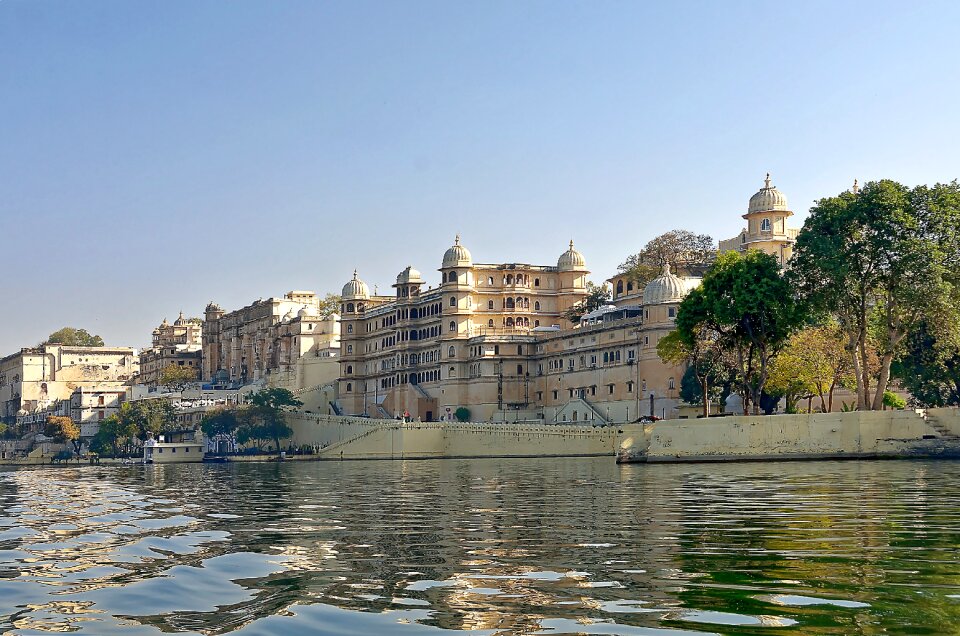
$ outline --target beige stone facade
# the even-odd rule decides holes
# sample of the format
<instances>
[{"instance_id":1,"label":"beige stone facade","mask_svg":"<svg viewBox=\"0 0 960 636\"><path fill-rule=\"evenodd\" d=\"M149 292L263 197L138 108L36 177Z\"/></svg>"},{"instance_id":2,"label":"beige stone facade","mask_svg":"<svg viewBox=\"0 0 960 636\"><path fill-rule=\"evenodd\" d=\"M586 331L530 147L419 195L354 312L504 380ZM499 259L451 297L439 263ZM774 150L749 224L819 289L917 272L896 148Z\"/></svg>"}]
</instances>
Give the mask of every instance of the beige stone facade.
<instances>
[{"instance_id":1,"label":"beige stone facade","mask_svg":"<svg viewBox=\"0 0 960 636\"><path fill-rule=\"evenodd\" d=\"M720 253L731 251L744 251L752 249L760 250L777 258L782 268L791 258L799 229L787 227L787 219L794 214L789 210L786 196L771 184L769 172L766 177L764 187L752 196L748 205L748 212L742 216L748 222L739 235L733 238L720 241L719 248Z\"/></svg>"},{"instance_id":2,"label":"beige stone facade","mask_svg":"<svg viewBox=\"0 0 960 636\"><path fill-rule=\"evenodd\" d=\"M0 360L0 417L6 422L13 422L17 416L43 411L58 401L68 401L75 390L82 387L92 388L106 384L122 384L134 380L138 373L139 359L134 349L123 347L80 347L57 345L44 345L34 348L27 348Z\"/></svg>"},{"instance_id":3,"label":"beige stone facade","mask_svg":"<svg viewBox=\"0 0 960 636\"><path fill-rule=\"evenodd\" d=\"M202 380L220 386L238 386L258 382L285 387L291 390L335 382L339 372L338 359L340 348L340 326L337 314L326 317L319 316L320 298L310 291L290 291L282 297L256 301L247 307L226 314L215 302L207 305L202 332L203 366Z\"/></svg>"},{"instance_id":4,"label":"beige stone facade","mask_svg":"<svg viewBox=\"0 0 960 636\"><path fill-rule=\"evenodd\" d=\"M140 353L140 383L153 387L158 385L164 368L170 365L174 365L194 370L198 380L202 367L202 331L203 321L198 319L186 319L182 312L172 325L165 319L152 333L152 346Z\"/></svg>"},{"instance_id":5,"label":"beige stone facade","mask_svg":"<svg viewBox=\"0 0 960 636\"><path fill-rule=\"evenodd\" d=\"M659 417L672 415L677 402L682 370L664 365L656 354L656 341L671 330L677 307L684 294L696 283L667 273L651 282L643 292L651 302L611 306L587 316L581 324L572 325L561 316L586 296L587 270L583 256L571 245L554 266L515 264L477 265L458 239L442 258L440 287L424 289L421 274L409 266L397 276L396 297L370 296L367 285L356 276L343 287L343 330L339 400L342 413L386 417L406 414L424 421L451 419L459 407L467 408L473 421L539 420L554 423L624 421L652 412Z\"/></svg>"}]
</instances>

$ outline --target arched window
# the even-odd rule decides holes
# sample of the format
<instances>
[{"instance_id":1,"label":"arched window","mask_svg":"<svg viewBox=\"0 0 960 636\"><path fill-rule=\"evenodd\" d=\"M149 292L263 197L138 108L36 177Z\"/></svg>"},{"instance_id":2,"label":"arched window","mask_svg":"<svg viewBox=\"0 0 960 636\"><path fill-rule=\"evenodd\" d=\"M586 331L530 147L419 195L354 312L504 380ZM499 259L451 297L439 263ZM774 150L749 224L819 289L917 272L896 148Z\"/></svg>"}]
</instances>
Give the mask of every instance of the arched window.
<instances>
[{"instance_id":1,"label":"arched window","mask_svg":"<svg viewBox=\"0 0 960 636\"><path fill-rule=\"evenodd\" d=\"M354 310L354 304L352 303L348 303L347 306L347 312L353 312Z\"/></svg>"},{"instance_id":2,"label":"arched window","mask_svg":"<svg viewBox=\"0 0 960 636\"><path fill-rule=\"evenodd\" d=\"M448 357L452 358L455 357L456 351L454 346L450 346L448 349Z\"/></svg>"},{"instance_id":3,"label":"arched window","mask_svg":"<svg viewBox=\"0 0 960 636\"><path fill-rule=\"evenodd\" d=\"M539 287L540 285L540 280L539 278L535 278L534 281L534 285L535 287Z\"/></svg>"},{"instance_id":4,"label":"arched window","mask_svg":"<svg viewBox=\"0 0 960 636\"><path fill-rule=\"evenodd\" d=\"M536 319L534 327L539 327L540 325L540 321Z\"/></svg>"},{"instance_id":5,"label":"arched window","mask_svg":"<svg viewBox=\"0 0 960 636\"><path fill-rule=\"evenodd\" d=\"M618 296L624 292L624 288L623 281L618 279L616 287L616 292Z\"/></svg>"},{"instance_id":6,"label":"arched window","mask_svg":"<svg viewBox=\"0 0 960 636\"><path fill-rule=\"evenodd\" d=\"M349 383L349 381L346 385L346 392L352 392L352 383Z\"/></svg>"},{"instance_id":7,"label":"arched window","mask_svg":"<svg viewBox=\"0 0 960 636\"><path fill-rule=\"evenodd\" d=\"M514 309L515 307L514 301L512 298L508 298L505 303L505 308L510 309Z\"/></svg>"},{"instance_id":8,"label":"arched window","mask_svg":"<svg viewBox=\"0 0 960 636\"><path fill-rule=\"evenodd\" d=\"M493 310L494 308L494 301L492 300L488 300L487 306L488 310Z\"/></svg>"},{"instance_id":9,"label":"arched window","mask_svg":"<svg viewBox=\"0 0 960 636\"><path fill-rule=\"evenodd\" d=\"M491 320L488 320L488 327L492 328L493 326L494 328L494 323L493 319L489 319Z\"/></svg>"},{"instance_id":10,"label":"arched window","mask_svg":"<svg viewBox=\"0 0 960 636\"><path fill-rule=\"evenodd\" d=\"M352 324L348 324L347 329L347 333L353 333L353 326Z\"/></svg>"},{"instance_id":11,"label":"arched window","mask_svg":"<svg viewBox=\"0 0 960 636\"><path fill-rule=\"evenodd\" d=\"M541 307L541 305L539 301L535 301L534 309L537 311L540 311Z\"/></svg>"},{"instance_id":12,"label":"arched window","mask_svg":"<svg viewBox=\"0 0 960 636\"><path fill-rule=\"evenodd\" d=\"M668 389L672 390L675 389L675 381L673 377L668 378Z\"/></svg>"},{"instance_id":13,"label":"arched window","mask_svg":"<svg viewBox=\"0 0 960 636\"><path fill-rule=\"evenodd\" d=\"M672 307L671 307L669 308L668 309L668 317L673 318L677 317L676 316L676 308Z\"/></svg>"},{"instance_id":14,"label":"arched window","mask_svg":"<svg viewBox=\"0 0 960 636\"><path fill-rule=\"evenodd\" d=\"M348 365L346 371L347 374L351 374L353 373L353 369L352 365Z\"/></svg>"},{"instance_id":15,"label":"arched window","mask_svg":"<svg viewBox=\"0 0 960 636\"><path fill-rule=\"evenodd\" d=\"M522 376L523 374L523 366L521 365L517 365L517 374L518 376Z\"/></svg>"},{"instance_id":16,"label":"arched window","mask_svg":"<svg viewBox=\"0 0 960 636\"><path fill-rule=\"evenodd\" d=\"M761 222L760 230L763 232L767 232L771 231L771 224L770 219L763 219Z\"/></svg>"},{"instance_id":17,"label":"arched window","mask_svg":"<svg viewBox=\"0 0 960 636\"><path fill-rule=\"evenodd\" d=\"M353 346L351 345L347 345L347 353L352 353L353 351Z\"/></svg>"},{"instance_id":18,"label":"arched window","mask_svg":"<svg viewBox=\"0 0 960 636\"><path fill-rule=\"evenodd\" d=\"M456 372L455 367L451 366L450 366L448 370L448 377L451 378L455 378L456 376Z\"/></svg>"},{"instance_id":19,"label":"arched window","mask_svg":"<svg viewBox=\"0 0 960 636\"><path fill-rule=\"evenodd\" d=\"M488 285L492 286L493 284L494 286L494 281L493 277L488 277Z\"/></svg>"},{"instance_id":20,"label":"arched window","mask_svg":"<svg viewBox=\"0 0 960 636\"><path fill-rule=\"evenodd\" d=\"M511 285L513 282L513 278L512 274L508 274L506 277L506 283L507 285Z\"/></svg>"},{"instance_id":21,"label":"arched window","mask_svg":"<svg viewBox=\"0 0 960 636\"><path fill-rule=\"evenodd\" d=\"M449 331L452 332L456 332L457 330L457 323L454 321L450 321L449 326Z\"/></svg>"},{"instance_id":22,"label":"arched window","mask_svg":"<svg viewBox=\"0 0 960 636\"><path fill-rule=\"evenodd\" d=\"M506 326L509 327L513 327L514 325L514 321L512 317L506 319Z\"/></svg>"},{"instance_id":23,"label":"arched window","mask_svg":"<svg viewBox=\"0 0 960 636\"><path fill-rule=\"evenodd\" d=\"M455 297L450 297L449 301L449 305L452 307L456 307L457 306L457 302Z\"/></svg>"}]
</instances>

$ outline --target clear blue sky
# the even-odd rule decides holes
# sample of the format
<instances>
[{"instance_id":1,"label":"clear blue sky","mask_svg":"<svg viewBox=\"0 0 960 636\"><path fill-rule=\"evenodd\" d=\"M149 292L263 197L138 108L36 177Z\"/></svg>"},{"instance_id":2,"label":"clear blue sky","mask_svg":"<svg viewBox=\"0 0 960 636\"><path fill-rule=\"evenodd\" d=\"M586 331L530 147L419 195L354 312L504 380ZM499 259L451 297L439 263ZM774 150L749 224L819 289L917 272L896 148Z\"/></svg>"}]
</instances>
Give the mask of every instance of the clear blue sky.
<instances>
[{"instance_id":1,"label":"clear blue sky","mask_svg":"<svg viewBox=\"0 0 960 636\"><path fill-rule=\"evenodd\" d=\"M402 267L413 264L435 285L441 255L459 230L476 261L553 263L573 237L598 281L609 276L623 259L662 231L680 227L724 238L737 234L748 199L769 170L802 221L812 202L862 181L888 177L913 185L960 177L960 2L511 2L67 1L0 0L0 253L4 270L0 298L0 355L37 342L62 325L85 327L116 345L143 346L161 318L199 314L211 299L229 310L294 288L337 292L356 266L365 280L386 290Z\"/></svg>"}]
</instances>

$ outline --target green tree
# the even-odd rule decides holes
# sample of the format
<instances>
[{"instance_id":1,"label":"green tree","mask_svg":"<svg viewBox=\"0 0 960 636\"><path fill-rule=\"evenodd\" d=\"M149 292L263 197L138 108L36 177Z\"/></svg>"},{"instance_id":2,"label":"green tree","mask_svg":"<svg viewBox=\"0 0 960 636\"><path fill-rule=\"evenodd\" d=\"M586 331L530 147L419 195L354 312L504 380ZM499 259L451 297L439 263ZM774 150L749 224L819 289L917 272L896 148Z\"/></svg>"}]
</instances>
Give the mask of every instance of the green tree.
<instances>
[{"instance_id":1,"label":"green tree","mask_svg":"<svg viewBox=\"0 0 960 636\"><path fill-rule=\"evenodd\" d=\"M183 391L187 384L197 381L198 369L193 367L179 365L171 363L162 370L160 375L159 384L172 391Z\"/></svg>"},{"instance_id":2,"label":"green tree","mask_svg":"<svg viewBox=\"0 0 960 636\"><path fill-rule=\"evenodd\" d=\"M62 416L47 416L45 426L44 435L53 439L58 443L64 444L68 442L72 443L76 452L79 453L80 437L80 428L70 417Z\"/></svg>"},{"instance_id":3,"label":"green tree","mask_svg":"<svg viewBox=\"0 0 960 636\"><path fill-rule=\"evenodd\" d=\"M144 440L151 434L155 435L177 430L180 426L176 421L175 411L171 403L165 399L159 398L122 403L118 411L117 417L123 427L133 427L134 433L139 439Z\"/></svg>"},{"instance_id":4,"label":"green tree","mask_svg":"<svg viewBox=\"0 0 960 636\"><path fill-rule=\"evenodd\" d=\"M128 420L122 420L116 415L111 415L101 422L97 432L90 442L90 449L99 454L108 454L116 456L122 451L129 452L132 440L136 437L138 430L135 424Z\"/></svg>"},{"instance_id":5,"label":"green tree","mask_svg":"<svg viewBox=\"0 0 960 636\"><path fill-rule=\"evenodd\" d=\"M322 318L328 318L334 314L339 313L342 300L341 296L333 293L327 293L324 299L319 302L318 315Z\"/></svg>"},{"instance_id":6,"label":"green tree","mask_svg":"<svg viewBox=\"0 0 960 636\"><path fill-rule=\"evenodd\" d=\"M457 408L454 414L457 420L461 422L465 422L469 421L471 414L469 409L461 406Z\"/></svg>"},{"instance_id":7,"label":"green tree","mask_svg":"<svg viewBox=\"0 0 960 636\"><path fill-rule=\"evenodd\" d=\"M264 440L273 440L278 454L280 450L280 440L292 437L293 431L286 423L284 415L290 409L302 406L302 402L293 395L289 390L281 388L267 388L251 395L249 399L250 403L241 409L239 416L239 426L237 432L238 442L243 443L252 440L258 441L258 448Z\"/></svg>"},{"instance_id":8,"label":"green tree","mask_svg":"<svg viewBox=\"0 0 960 636\"><path fill-rule=\"evenodd\" d=\"M657 353L663 362L679 366L687 364L681 383L680 395L683 400L691 404L699 404L703 406L703 417L710 417L710 404L721 397L724 389L724 382L728 374L725 370L718 350L716 336L699 327L695 338L688 342L678 330L672 331L657 342Z\"/></svg>"},{"instance_id":9,"label":"green tree","mask_svg":"<svg viewBox=\"0 0 960 636\"><path fill-rule=\"evenodd\" d=\"M943 329L944 325L932 325L923 320L908 337L898 359L892 367L892 373L920 405L928 407L960 406L960 347L948 329Z\"/></svg>"},{"instance_id":10,"label":"green tree","mask_svg":"<svg viewBox=\"0 0 960 636\"><path fill-rule=\"evenodd\" d=\"M885 408L898 409L902 409L906 407L906 400L895 393L888 390L883 394L883 405Z\"/></svg>"},{"instance_id":11,"label":"green tree","mask_svg":"<svg viewBox=\"0 0 960 636\"><path fill-rule=\"evenodd\" d=\"M742 255L737 252L723 253L705 275L699 288L691 291L680 304L676 321L678 336L688 348L692 349L708 334L723 361L734 371L743 396L745 411L752 401L754 413L759 414L760 399L771 370L771 362L785 345L789 337L802 323L805 314L795 299L791 287L780 271L775 257L752 249Z\"/></svg>"},{"instance_id":12,"label":"green tree","mask_svg":"<svg viewBox=\"0 0 960 636\"><path fill-rule=\"evenodd\" d=\"M220 408L206 412L202 418L200 427L202 431L208 438L212 439L219 435L233 435L239 426L240 422L238 418L238 413L236 409Z\"/></svg>"},{"instance_id":13,"label":"green tree","mask_svg":"<svg viewBox=\"0 0 960 636\"><path fill-rule=\"evenodd\" d=\"M847 192L817 201L798 237L791 266L793 276L806 301L813 309L833 315L843 331L856 379L857 408L879 410L890 379L891 368L905 337L924 319L949 322L956 313L957 266L960 262L960 187L956 182L910 189L894 181L884 180L867 184L859 193ZM878 347L879 366L875 386L871 389L872 376L868 359L871 336Z\"/></svg>"},{"instance_id":14,"label":"green tree","mask_svg":"<svg viewBox=\"0 0 960 636\"><path fill-rule=\"evenodd\" d=\"M84 329L78 329L70 327L65 327L52 333L43 344L59 344L69 346L104 347L104 341L100 336L90 334Z\"/></svg>"},{"instance_id":15,"label":"green tree","mask_svg":"<svg viewBox=\"0 0 960 636\"><path fill-rule=\"evenodd\" d=\"M630 280L635 282L640 290L652 279L659 276L665 265L669 265L673 271L679 274L699 274L717 258L717 248L711 236L703 234L695 234L686 230L672 230L656 237L648 242L640 252L630 256L618 266L618 271Z\"/></svg>"},{"instance_id":16,"label":"green tree","mask_svg":"<svg viewBox=\"0 0 960 636\"><path fill-rule=\"evenodd\" d=\"M592 281L588 281L587 285L585 298L566 311L563 316L572 323L577 324L584 315L593 311L607 304L611 297L611 292L609 287L605 283L601 285L595 285Z\"/></svg>"}]
</instances>

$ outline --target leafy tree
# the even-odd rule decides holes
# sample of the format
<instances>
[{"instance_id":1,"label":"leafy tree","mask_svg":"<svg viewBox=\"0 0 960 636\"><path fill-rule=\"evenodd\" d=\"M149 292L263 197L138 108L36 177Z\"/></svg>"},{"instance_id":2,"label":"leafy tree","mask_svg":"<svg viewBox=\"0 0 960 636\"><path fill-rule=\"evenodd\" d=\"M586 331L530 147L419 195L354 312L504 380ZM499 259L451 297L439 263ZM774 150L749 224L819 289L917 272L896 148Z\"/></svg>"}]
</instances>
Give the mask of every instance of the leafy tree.
<instances>
[{"instance_id":1,"label":"leafy tree","mask_svg":"<svg viewBox=\"0 0 960 636\"><path fill-rule=\"evenodd\" d=\"M57 442L63 444L70 442L72 443L76 452L79 453L80 439L80 428L70 417L60 416L47 416L45 426L44 435L53 439Z\"/></svg>"},{"instance_id":2,"label":"leafy tree","mask_svg":"<svg viewBox=\"0 0 960 636\"><path fill-rule=\"evenodd\" d=\"M237 411L233 409L221 408L208 411L203 417L200 427L202 431L207 437L212 439L219 435L233 435L239 426L240 422Z\"/></svg>"},{"instance_id":3,"label":"leafy tree","mask_svg":"<svg viewBox=\"0 0 960 636\"><path fill-rule=\"evenodd\" d=\"M960 347L942 325L932 325L923 320L907 338L903 350L890 371L910 393L919 404L927 407L960 406Z\"/></svg>"},{"instance_id":4,"label":"leafy tree","mask_svg":"<svg viewBox=\"0 0 960 636\"><path fill-rule=\"evenodd\" d=\"M0 436L6 437L8 430L8 426L6 423L0 422Z\"/></svg>"},{"instance_id":5,"label":"leafy tree","mask_svg":"<svg viewBox=\"0 0 960 636\"><path fill-rule=\"evenodd\" d=\"M65 327L52 333L43 344L58 344L70 346L103 347L104 343L103 339L99 336L90 334L84 329L78 329L70 327Z\"/></svg>"},{"instance_id":6,"label":"leafy tree","mask_svg":"<svg viewBox=\"0 0 960 636\"><path fill-rule=\"evenodd\" d=\"M129 452L132 440L136 437L138 430L135 424L128 420L122 420L116 415L112 415L101 422L97 433L90 442L90 449L99 454L119 455L122 447L124 452Z\"/></svg>"},{"instance_id":7,"label":"leafy tree","mask_svg":"<svg viewBox=\"0 0 960 636\"><path fill-rule=\"evenodd\" d=\"M159 384L172 391L183 391L186 385L197 380L198 369L193 367L183 366L171 363L163 369L159 380Z\"/></svg>"},{"instance_id":8,"label":"leafy tree","mask_svg":"<svg viewBox=\"0 0 960 636\"><path fill-rule=\"evenodd\" d=\"M587 286L587 292L585 298L566 311L563 316L572 323L577 324L584 315L593 311L607 304L611 298L611 292L609 287L605 283L601 285L595 285L592 281L588 281Z\"/></svg>"},{"instance_id":9,"label":"leafy tree","mask_svg":"<svg viewBox=\"0 0 960 636\"><path fill-rule=\"evenodd\" d=\"M175 412L171 403L164 399L150 399L125 402L121 405L117 415L122 427L132 427L136 436L143 441L151 434L158 434L177 430L179 426L175 419Z\"/></svg>"},{"instance_id":10,"label":"leafy tree","mask_svg":"<svg viewBox=\"0 0 960 636\"><path fill-rule=\"evenodd\" d=\"M324 299L319 302L318 313L321 318L329 318L331 315L339 312L342 301L341 296L333 293L327 293Z\"/></svg>"},{"instance_id":11,"label":"leafy tree","mask_svg":"<svg viewBox=\"0 0 960 636\"><path fill-rule=\"evenodd\" d=\"M822 412L832 412L834 391L841 386L848 386L854 383L850 358L845 348L843 334L834 322L821 326L808 326L793 335L782 352L774 360L770 381L770 392L787 399L788 412L794 412L796 399L818 395ZM876 368L875 357L870 358L871 368Z\"/></svg>"},{"instance_id":12,"label":"leafy tree","mask_svg":"<svg viewBox=\"0 0 960 636\"><path fill-rule=\"evenodd\" d=\"M699 273L716 259L717 249L713 240L709 235L697 234L684 230L673 230L660 235L649 241L641 251L628 257L617 269L626 277L637 283L640 289L648 282L660 274L665 265L669 265L674 272L690 274Z\"/></svg>"},{"instance_id":13,"label":"leafy tree","mask_svg":"<svg viewBox=\"0 0 960 636\"><path fill-rule=\"evenodd\" d=\"M465 422L469 421L471 413L466 407L460 407L457 408L454 414L457 420L461 422Z\"/></svg>"},{"instance_id":14,"label":"leafy tree","mask_svg":"<svg viewBox=\"0 0 960 636\"><path fill-rule=\"evenodd\" d=\"M678 336L691 351L706 335L711 338L717 351L734 372L743 395L745 412L752 401L755 413L759 415L760 399L771 370L771 362L785 345L789 337L803 321L804 312L795 300L791 287L780 271L775 257L752 249L742 255L737 252L729 252L720 256L704 277L700 287L691 291L680 304L676 321Z\"/></svg>"},{"instance_id":15,"label":"leafy tree","mask_svg":"<svg viewBox=\"0 0 960 636\"><path fill-rule=\"evenodd\" d=\"M960 186L956 183L910 188L889 180L869 183L857 194L849 191L817 202L798 237L790 269L804 297L814 309L833 315L843 331L856 379L858 409L880 409L890 378L892 365L905 339L922 320L953 321L956 314L956 289L960 247ZM880 369L872 392L868 349L871 335L877 345Z\"/></svg>"},{"instance_id":16,"label":"leafy tree","mask_svg":"<svg viewBox=\"0 0 960 636\"><path fill-rule=\"evenodd\" d=\"M681 380L680 398L691 404L699 404L703 406L703 417L709 417L711 403L720 398L724 390L724 383L729 374L725 371L715 337L701 328L693 341L687 341L679 331L675 330L660 339L657 345L657 353L663 362L676 365L688 365Z\"/></svg>"},{"instance_id":17,"label":"leafy tree","mask_svg":"<svg viewBox=\"0 0 960 636\"><path fill-rule=\"evenodd\" d=\"M264 440L273 440L278 454L280 450L280 440L288 438L294 433L286 423L283 413L292 408L302 406L302 402L293 395L289 390L281 388L266 388L250 396L250 403L240 410L237 437L238 441L242 444L252 440L257 441L259 448Z\"/></svg>"},{"instance_id":18,"label":"leafy tree","mask_svg":"<svg viewBox=\"0 0 960 636\"><path fill-rule=\"evenodd\" d=\"M883 406L893 409L902 409L906 407L906 400L889 390L883 394Z\"/></svg>"}]
</instances>

